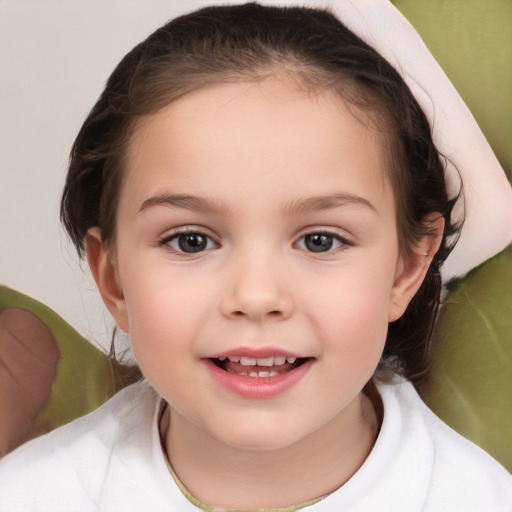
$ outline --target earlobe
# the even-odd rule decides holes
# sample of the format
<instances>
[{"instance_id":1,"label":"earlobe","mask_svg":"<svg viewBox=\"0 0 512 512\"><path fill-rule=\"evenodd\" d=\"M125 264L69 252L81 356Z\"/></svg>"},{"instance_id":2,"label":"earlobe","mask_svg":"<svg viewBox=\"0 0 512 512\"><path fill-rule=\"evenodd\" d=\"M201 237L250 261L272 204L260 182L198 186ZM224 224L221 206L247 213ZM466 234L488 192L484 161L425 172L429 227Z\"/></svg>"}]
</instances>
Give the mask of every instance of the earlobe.
<instances>
[{"instance_id":1,"label":"earlobe","mask_svg":"<svg viewBox=\"0 0 512 512\"><path fill-rule=\"evenodd\" d=\"M434 234L424 236L411 254L401 258L397 266L397 272L390 298L388 317L389 322L395 321L402 316L410 302L420 287L425 277L430 266L431 261L439 248L442 241L444 226L444 218L438 213L433 213L427 217L426 221Z\"/></svg>"},{"instance_id":2,"label":"earlobe","mask_svg":"<svg viewBox=\"0 0 512 512\"><path fill-rule=\"evenodd\" d=\"M119 328L125 332L129 332L129 326L125 300L123 292L119 282L118 272L114 263L104 247L100 229L95 227L88 230L85 241L88 262L93 276L106 307L114 318Z\"/></svg>"}]
</instances>

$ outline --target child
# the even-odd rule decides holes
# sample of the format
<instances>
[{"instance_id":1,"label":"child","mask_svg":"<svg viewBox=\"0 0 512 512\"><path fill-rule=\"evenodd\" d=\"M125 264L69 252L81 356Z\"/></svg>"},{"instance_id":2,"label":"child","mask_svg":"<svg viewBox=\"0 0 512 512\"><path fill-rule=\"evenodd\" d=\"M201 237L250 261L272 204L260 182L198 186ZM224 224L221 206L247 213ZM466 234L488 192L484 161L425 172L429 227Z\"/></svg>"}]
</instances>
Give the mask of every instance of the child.
<instances>
[{"instance_id":1,"label":"child","mask_svg":"<svg viewBox=\"0 0 512 512\"><path fill-rule=\"evenodd\" d=\"M401 77L385 59L324 10L250 5L208 8L170 22L131 51L117 67L75 141L62 202L62 221L81 254L85 252L104 301L121 330L129 333L134 355L146 380L128 387L94 413L21 447L0 465L0 509L40 511L212 510L405 511L509 511L512 507L512 478L495 460L445 426L424 406L411 383L419 384L428 368L429 340L441 293L440 270L459 236L467 248L455 187L433 142L427 118ZM359 21L370 3L361 1L351 12ZM461 166L462 180L472 172Z\"/></svg>"}]
</instances>

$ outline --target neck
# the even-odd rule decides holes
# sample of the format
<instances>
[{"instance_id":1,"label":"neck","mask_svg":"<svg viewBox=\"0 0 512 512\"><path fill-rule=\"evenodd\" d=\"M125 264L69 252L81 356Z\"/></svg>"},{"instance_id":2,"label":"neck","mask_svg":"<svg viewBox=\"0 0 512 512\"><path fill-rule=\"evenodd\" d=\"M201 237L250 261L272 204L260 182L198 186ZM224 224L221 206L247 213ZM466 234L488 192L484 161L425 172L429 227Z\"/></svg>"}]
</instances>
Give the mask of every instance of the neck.
<instances>
[{"instance_id":1,"label":"neck","mask_svg":"<svg viewBox=\"0 0 512 512\"><path fill-rule=\"evenodd\" d=\"M168 455L174 470L183 484L194 497L211 506L227 509L247 509L278 508L306 502L326 495L343 485L360 468L372 449L378 432L379 424L375 410L369 398L362 392L352 404L316 431L290 446L271 450L246 450L224 444L189 422L175 410L170 413L171 421L167 423L165 437Z\"/></svg>"}]
</instances>

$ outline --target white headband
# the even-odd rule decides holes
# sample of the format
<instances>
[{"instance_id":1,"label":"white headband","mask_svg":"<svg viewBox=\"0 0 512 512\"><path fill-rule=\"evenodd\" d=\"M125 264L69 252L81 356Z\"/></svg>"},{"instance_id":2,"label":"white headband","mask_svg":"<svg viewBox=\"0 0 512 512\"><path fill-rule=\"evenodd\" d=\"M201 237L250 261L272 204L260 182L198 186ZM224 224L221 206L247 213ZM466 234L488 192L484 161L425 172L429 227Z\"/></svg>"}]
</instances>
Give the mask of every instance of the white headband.
<instances>
[{"instance_id":1,"label":"white headband","mask_svg":"<svg viewBox=\"0 0 512 512\"><path fill-rule=\"evenodd\" d=\"M438 150L448 159L447 172L448 193L453 197L459 189L460 183L459 173L462 179L464 190L465 223L458 243L446 262L442 271L444 280L464 275L470 270L506 247L512 240L512 189L504 172L471 113L418 34L400 12L387 0L323 0L297 1L262 0L261 3L269 5L298 5L329 8L345 25L382 55L400 74L409 87L431 123L434 141ZM460 200L454 211L455 220L460 219L463 213L463 206Z\"/></svg>"}]
</instances>

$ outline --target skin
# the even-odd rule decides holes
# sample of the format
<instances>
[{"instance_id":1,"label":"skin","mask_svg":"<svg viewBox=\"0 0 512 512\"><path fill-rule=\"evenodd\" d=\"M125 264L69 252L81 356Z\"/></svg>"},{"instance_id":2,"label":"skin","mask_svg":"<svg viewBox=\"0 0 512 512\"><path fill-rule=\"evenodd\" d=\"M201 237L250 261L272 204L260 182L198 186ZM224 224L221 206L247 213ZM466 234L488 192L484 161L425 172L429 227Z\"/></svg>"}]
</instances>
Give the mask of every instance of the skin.
<instances>
[{"instance_id":1,"label":"skin","mask_svg":"<svg viewBox=\"0 0 512 512\"><path fill-rule=\"evenodd\" d=\"M0 311L0 419L0 456L5 455L24 442L32 424L32 420L48 401L55 376L59 357L58 345L52 332L44 322L28 311L15 308Z\"/></svg>"},{"instance_id":2,"label":"skin","mask_svg":"<svg viewBox=\"0 0 512 512\"><path fill-rule=\"evenodd\" d=\"M399 253L393 192L385 175L384 148L379 134L349 112L342 100L333 94L304 92L285 80L270 78L258 83L222 84L190 93L140 122L129 147L126 171L119 202L114 252L105 252L99 228L90 229L86 241L90 265L106 304L122 330L130 333L134 353L145 376L170 406L170 426L165 433L168 454L178 476L193 495L212 506L230 508L282 507L321 496L339 487L355 473L371 451L379 427L373 404L361 390L373 375L384 346L388 322L399 318L421 283L430 261L440 242L443 219L434 222L438 235L423 239L408 258ZM305 375L285 392L264 400L237 396L214 381L204 362L215 355L240 351L248 347L285 351L313 361ZM187 255L179 251L177 234L183 227L209 237L206 250ZM333 247L325 252L311 252L304 235L320 232L332 235Z\"/></svg>"}]
</instances>

